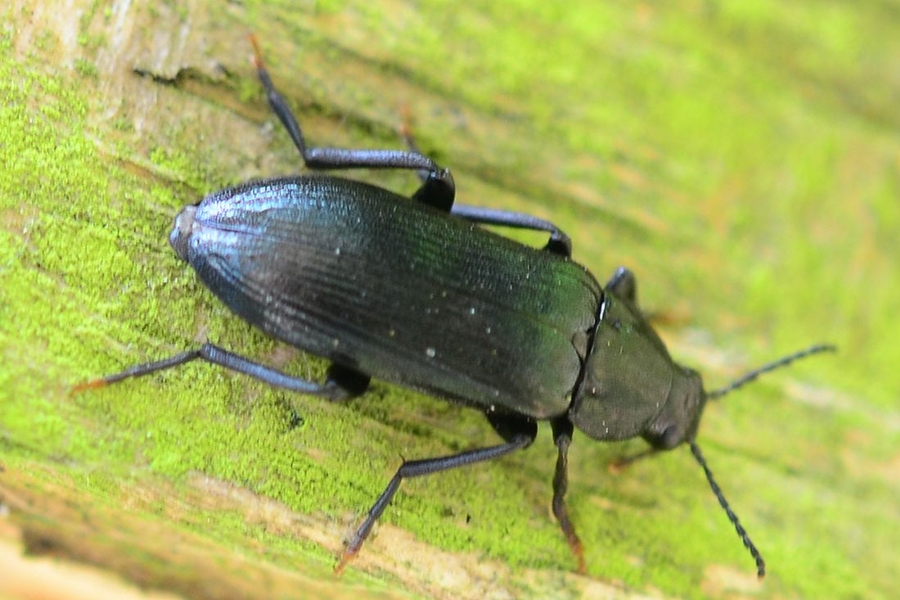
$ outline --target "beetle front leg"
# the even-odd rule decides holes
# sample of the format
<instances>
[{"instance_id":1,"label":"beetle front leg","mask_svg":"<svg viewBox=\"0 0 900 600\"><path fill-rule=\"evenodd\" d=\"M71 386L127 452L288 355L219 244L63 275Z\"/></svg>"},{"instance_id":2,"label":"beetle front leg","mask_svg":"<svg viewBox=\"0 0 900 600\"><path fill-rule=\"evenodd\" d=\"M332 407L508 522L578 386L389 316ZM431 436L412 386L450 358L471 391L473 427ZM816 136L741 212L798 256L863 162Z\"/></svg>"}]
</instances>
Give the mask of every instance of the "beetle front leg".
<instances>
[{"instance_id":1,"label":"beetle front leg","mask_svg":"<svg viewBox=\"0 0 900 600\"><path fill-rule=\"evenodd\" d=\"M637 301L636 278L633 272L629 269L625 267L619 267L614 273L604 288L623 299L627 300L636 306Z\"/></svg>"},{"instance_id":2,"label":"beetle front leg","mask_svg":"<svg viewBox=\"0 0 900 600\"><path fill-rule=\"evenodd\" d=\"M565 416L552 420L551 425L555 444L558 449L558 457L553 482L553 499L552 504L553 512L566 538L568 544L578 563L578 573L586 573L586 567L582 544L570 520L565 502L565 495L568 487L567 466L567 457L568 449L571 443L574 428L572 422Z\"/></svg>"},{"instance_id":3,"label":"beetle front leg","mask_svg":"<svg viewBox=\"0 0 900 600\"><path fill-rule=\"evenodd\" d=\"M610 473L617 474L628 468L633 464L657 454L660 451L651 447L627 456L623 456L609 463L608 470Z\"/></svg>"},{"instance_id":4,"label":"beetle front leg","mask_svg":"<svg viewBox=\"0 0 900 600\"><path fill-rule=\"evenodd\" d=\"M370 509L363 522L352 536L334 569L335 573L341 573L349 562L355 557L376 523L397 491L403 479L424 476L480 462L495 459L524 448L531 444L537 435L537 425L534 420L517 416L489 414L488 419L496 431L504 438L505 442L494 446L467 451L447 456L413 461L404 461L384 490Z\"/></svg>"},{"instance_id":5,"label":"beetle front leg","mask_svg":"<svg viewBox=\"0 0 900 600\"><path fill-rule=\"evenodd\" d=\"M280 388L325 398L332 401L344 401L361 394L368 388L369 376L349 368L334 364L329 368L325 383L321 384L290 375L255 362L206 342L200 348L187 351L163 360L136 365L118 373L76 385L72 388L71 393L77 393L86 389L101 387L133 377L138 377L169 369L195 360L200 359L252 377Z\"/></svg>"}]
</instances>

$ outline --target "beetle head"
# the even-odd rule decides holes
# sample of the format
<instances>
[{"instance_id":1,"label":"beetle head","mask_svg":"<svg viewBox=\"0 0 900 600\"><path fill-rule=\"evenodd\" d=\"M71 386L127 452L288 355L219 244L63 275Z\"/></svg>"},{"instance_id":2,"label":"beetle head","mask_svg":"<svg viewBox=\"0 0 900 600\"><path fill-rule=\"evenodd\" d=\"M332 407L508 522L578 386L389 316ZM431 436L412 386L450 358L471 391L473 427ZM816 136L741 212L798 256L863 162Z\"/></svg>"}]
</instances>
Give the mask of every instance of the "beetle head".
<instances>
[{"instance_id":1,"label":"beetle head","mask_svg":"<svg viewBox=\"0 0 900 600\"><path fill-rule=\"evenodd\" d=\"M654 449L660 450L671 449L684 442L695 438L707 399L703 389L700 375L695 371L673 363L674 368L671 386L667 397L656 417L649 422L641 435Z\"/></svg>"}]
</instances>

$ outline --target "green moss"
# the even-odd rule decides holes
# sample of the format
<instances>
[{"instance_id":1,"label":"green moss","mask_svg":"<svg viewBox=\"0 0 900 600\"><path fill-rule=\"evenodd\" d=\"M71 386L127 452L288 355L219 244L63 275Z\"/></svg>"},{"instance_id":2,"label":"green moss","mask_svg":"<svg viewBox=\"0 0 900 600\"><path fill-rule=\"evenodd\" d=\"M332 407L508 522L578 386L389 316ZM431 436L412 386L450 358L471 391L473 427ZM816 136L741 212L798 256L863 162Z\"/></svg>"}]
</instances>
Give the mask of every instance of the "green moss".
<instances>
[{"instance_id":1,"label":"green moss","mask_svg":"<svg viewBox=\"0 0 900 600\"><path fill-rule=\"evenodd\" d=\"M87 77L96 77L98 73L96 66L92 63L82 59L76 59L75 64L75 68L82 76Z\"/></svg>"},{"instance_id":2,"label":"green moss","mask_svg":"<svg viewBox=\"0 0 900 600\"><path fill-rule=\"evenodd\" d=\"M16 54L12 29L0 35L0 446L6 470L35 470L47 486L62 473L67 486L111 512L131 488L165 489L140 509L226 547L251 546L276 564L325 577L335 554L320 544L256 524L239 509L206 506L190 482L198 472L280 502L320 527L347 521L319 539L338 540L368 507L402 460L446 453L494 442L480 415L380 384L358 402L342 407L278 391L202 364L68 397L70 384L211 341L311 378L322 377L325 364L314 358L280 355L275 344L226 312L164 243L174 214L212 189L250 177L298 170L296 153L278 126L269 143L259 124L270 117L241 42L245 26L259 35L273 76L302 116L311 144L396 147L401 104L409 102L419 141L454 169L461 201L540 213L573 234L577 259L601 277L622 263L639 273L642 303L652 312L671 310L688 325L665 328L675 355L710 372L709 387L717 387L747 366L817 340L837 342L842 354L810 361L709 408L699 440L734 508L769 561L771 574L760 594L789 597L889 597L897 567L890 531L896 530L897 297L892 287L897 252L896 86L880 74L897 71L895 41L885 7L754 4L635 6L434 2L425 7L403 3L247 4L246 14L219 13L207 55L186 55L185 65L202 73L172 87L133 77L124 81L152 110L98 94L107 76L92 55L109 43L90 12L80 23L83 58L52 60L63 47L52 32L38 30L25 58ZM753 574L751 564L686 449L637 464L619 476L606 473L608 461L642 444L607 447L578 436L571 455L570 509L584 541L590 573L674 597L729 596L729 589L710 591L711 569ZM544 430L532 449L494 464L405 483L383 519L433 547L507 563L526 576L508 585L522 596L537 595L534 572L569 572L575 564L547 508L555 452ZM404 192L416 184L407 174L361 174ZM229 75L218 79L202 71L211 58L223 62Z\"/></svg>"}]
</instances>

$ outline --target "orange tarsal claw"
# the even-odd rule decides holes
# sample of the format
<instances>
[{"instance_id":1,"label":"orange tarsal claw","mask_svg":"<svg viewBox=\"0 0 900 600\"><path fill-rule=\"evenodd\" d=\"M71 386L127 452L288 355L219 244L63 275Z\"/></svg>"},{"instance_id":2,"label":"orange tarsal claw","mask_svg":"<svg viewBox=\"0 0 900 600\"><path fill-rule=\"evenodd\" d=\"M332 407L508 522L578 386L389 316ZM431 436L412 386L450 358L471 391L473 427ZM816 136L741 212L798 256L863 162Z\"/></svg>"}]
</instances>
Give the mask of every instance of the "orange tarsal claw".
<instances>
[{"instance_id":1,"label":"orange tarsal claw","mask_svg":"<svg viewBox=\"0 0 900 600\"><path fill-rule=\"evenodd\" d=\"M262 60L262 56L258 41L254 33L248 34L248 38L254 50L254 58L253 58L256 68L260 68L263 64Z\"/></svg>"},{"instance_id":2,"label":"orange tarsal claw","mask_svg":"<svg viewBox=\"0 0 900 600\"><path fill-rule=\"evenodd\" d=\"M399 112L402 120L399 132L404 139L408 142L413 139L412 113L408 104L404 102L400 107Z\"/></svg>"},{"instance_id":3,"label":"orange tarsal claw","mask_svg":"<svg viewBox=\"0 0 900 600\"><path fill-rule=\"evenodd\" d=\"M85 390L100 388L106 386L109 382L105 379L102 378L80 383L73 386L69 391L68 396L71 397Z\"/></svg>"},{"instance_id":4,"label":"orange tarsal claw","mask_svg":"<svg viewBox=\"0 0 900 600\"><path fill-rule=\"evenodd\" d=\"M586 574L586 563L585 561L583 547L579 539L576 537L572 540L567 534L567 541L573 554L575 555L578 565L577 572L582 575Z\"/></svg>"},{"instance_id":5,"label":"orange tarsal claw","mask_svg":"<svg viewBox=\"0 0 900 600\"><path fill-rule=\"evenodd\" d=\"M356 556L358 552L358 548L354 549L346 548L342 553L339 562L335 565L334 570L335 575L341 575L346 567Z\"/></svg>"}]
</instances>

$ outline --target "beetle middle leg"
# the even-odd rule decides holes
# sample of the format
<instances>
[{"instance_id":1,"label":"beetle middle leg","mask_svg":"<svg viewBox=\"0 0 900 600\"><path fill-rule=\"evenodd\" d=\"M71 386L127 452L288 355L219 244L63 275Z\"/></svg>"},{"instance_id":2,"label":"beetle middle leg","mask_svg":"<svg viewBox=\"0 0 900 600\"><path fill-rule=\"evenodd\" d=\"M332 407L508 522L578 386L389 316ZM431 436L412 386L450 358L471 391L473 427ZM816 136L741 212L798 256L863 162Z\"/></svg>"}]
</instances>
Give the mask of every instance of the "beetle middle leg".
<instances>
[{"instance_id":1,"label":"beetle middle leg","mask_svg":"<svg viewBox=\"0 0 900 600\"><path fill-rule=\"evenodd\" d=\"M446 209L453 215L476 223L551 233L550 239L544 249L571 258L572 248L570 237L552 222L524 213L453 203L452 199ZM440 203L434 200L434 196L440 194L442 190L436 189L430 182L430 172L421 169L418 174L423 184L411 199L441 208ZM423 154L416 143L407 113L401 133L411 151L418 154Z\"/></svg>"},{"instance_id":2,"label":"beetle middle leg","mask_svg":"<svg viewBox=\"0 0 900 600\"><path fill-rule=\"evenodd\" d=\"M514 212L467 205L454 204L450 212L454 215L476 223L545 232L550 233L550 238L544 249L551 252L567 257L571 257L572 251L571 241L568 235L551 222L525 213Z\"/></svg>"},{"instance_id":3,"label":"beetle middle leg","mask_svg":"<svg viewBox=\"0 0 900 600\"><path fill-rule=\"evenodd\" d=\"M504 443L489 447L466 451L447 456L411 461L404 461L384 490L370 509L365 519L351 538L334 569L339 574L356 555L378 520L397 491L403 479L424 476L476 463L494 459L524 448L531 444L537 436L537 423L532 419L509 414L499 415L495 413L486 415L492 426L504 439Z\"/></svg>"},{"instance_id":4,"label":"beetle middle leg","mask_svg":"<svg viewBox=\"0 0 900 600\"><path fill-rule=\"evenodd\" d=\"M184 352L162 360L136 365L118 373L77 385L72 389L71 393L77 393L85 389L100 387L134 377L138 377L169 369L198 359L206 361L249 376L280 388L325 398L332 401L344 401L362 394L367 389L370 377L351 368L335 364L329 367L324 384L292 376L278 370L268 367L209 343L205 343L197 349Z\"/></svg>"}]
</instances>

